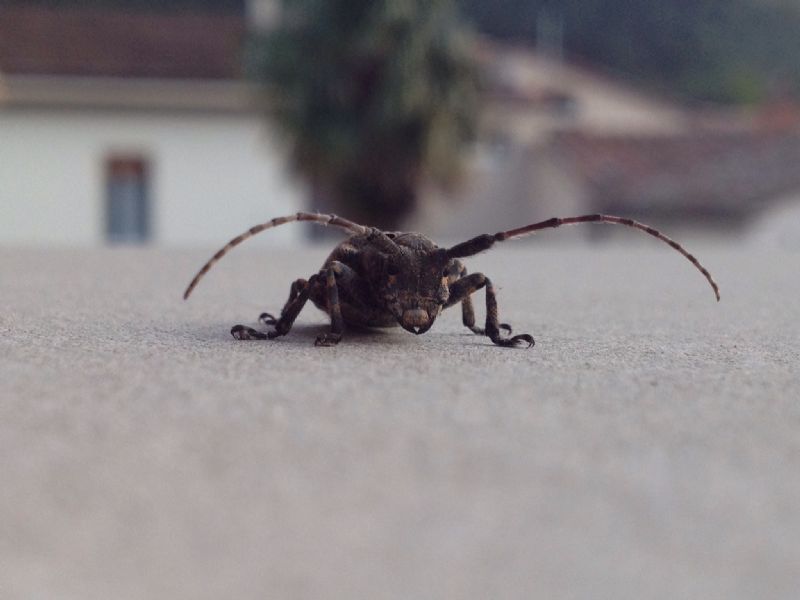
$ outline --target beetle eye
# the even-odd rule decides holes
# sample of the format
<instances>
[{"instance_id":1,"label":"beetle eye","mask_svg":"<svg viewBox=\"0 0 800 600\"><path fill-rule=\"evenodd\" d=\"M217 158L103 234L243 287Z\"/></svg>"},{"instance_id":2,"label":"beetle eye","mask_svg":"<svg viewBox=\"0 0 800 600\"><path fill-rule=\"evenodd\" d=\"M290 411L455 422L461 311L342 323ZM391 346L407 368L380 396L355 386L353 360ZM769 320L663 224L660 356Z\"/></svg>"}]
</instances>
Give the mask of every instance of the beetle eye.
<instances>
[{"instance_id":1,"label":"beetle eye","mask_svg":"<svg viewBox=\"0 0 800 600\"><path fill-rule=\"evenodd\" d=\"M400 270L398 266L393 264L389 264L386 270L387 274L391 276L395 276L399 274Z\"/></svg>"}]
</instances>

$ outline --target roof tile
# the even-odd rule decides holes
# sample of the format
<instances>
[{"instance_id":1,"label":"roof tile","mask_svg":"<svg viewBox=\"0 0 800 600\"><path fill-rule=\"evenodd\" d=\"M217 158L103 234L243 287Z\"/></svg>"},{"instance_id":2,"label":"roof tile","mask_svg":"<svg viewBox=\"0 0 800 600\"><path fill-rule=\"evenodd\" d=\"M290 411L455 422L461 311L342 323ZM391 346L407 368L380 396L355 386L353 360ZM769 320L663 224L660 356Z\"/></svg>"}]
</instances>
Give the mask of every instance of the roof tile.
<instances>
[{"instance_id":1,"label":"roof tile","mask_svg":"<svg viewBox=\"0 0 800 600\"><path fill-rule=\"evenodd\" d=\"M237 15L171 13L167 14L133 12L117 9L59 8L40 6L0 6L0 72L11 74L93 76L148 78L227 79L241 77L241 53L245 32L244 17Z\"/></svg>"}]
</instances>

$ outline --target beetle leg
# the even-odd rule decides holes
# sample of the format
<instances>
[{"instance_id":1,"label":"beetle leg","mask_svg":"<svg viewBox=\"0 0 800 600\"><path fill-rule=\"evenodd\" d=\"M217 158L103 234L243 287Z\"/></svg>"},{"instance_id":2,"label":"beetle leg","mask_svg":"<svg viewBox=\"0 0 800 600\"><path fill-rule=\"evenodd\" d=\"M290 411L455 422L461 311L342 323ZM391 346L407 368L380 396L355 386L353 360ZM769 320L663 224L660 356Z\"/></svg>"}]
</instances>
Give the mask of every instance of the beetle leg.
<instances>
[{"instance_id":1,"label":"beetle leg","mask_svg":"<svg viewBox=\"0 0 800 600\"><path fill-rule=\"evenodd\" d=\"M527 334L522 334L507 338L502 338L500 334L501 325L498 320L498 311L495 290L489 278L479 272L462 277L450 286L450 297L445 307L451 306L462 301L481 288L485 288L487 313L484 333L497 345L504 346L516 346L526 342L530 348L535 342L533 337ZM472 318L474 324L474 312Z\"/></svg>"},{"instance_id":2,"label":"beetle leg","mask_svg":"<svg viewBox=\"0 0 800 600\"><path fill-rule=\"evenodd\" d=\"M353 274L353 270L338 261L331 261L330 265L319 275L324 277L327 296L327 306L331 321L331 332L316 337L315 345L320 346L333 346L337 344L341 341L344 325L339 298L337 281L337 277L346 277Z\"/></svg>"},{"instance_id":3,"label":"beetle leg","mask_svg":"<svg viewBox=\"0 0 800 600\"><path fill-rule=\"evenodd\" d=\"M271 339L288 334L294 322L309 298L310 287L318 275L314 275L309 281L298 279L291 285L290 298L282 309L280 318L276 319L267 313L262 314L260 320L266 324L275 326L273 330L265 334L254 329L243 325L236 325L230 330L233 337L240 340L265 339Z\"/></svg>"},{"instance_id":4,"label":"beetle leg","mask_svg":"<svg viewBox=\"0 0 800 600\"><path fill-rule=\"evenodd\" d=\"M474 333L480 335L486 335L486 330L476 326L475 314L473 305L470 294L466 294L461 301L462 313L462 321L464 325ZM461 261L454 260L454 265L458 271L451 275L450 287L457 281L467 276L467 270ZM499 328L506 331L511 334L512 328L508 323L500 323ZM452 306L449 301L446 307Z\"/></svg>"},{"instance_id":5,"label":"beetle leg","mask_svg":"<svg viewBox=\"0 0 800 600\"><path fill-rule=\"evenodd\" d=\"M285 314L294 301L299 295L301 290L308 286L308 281L302 278L300 278L293 282L290 289L289 297L281 311L281 317ZM277 325L279 318L274 317L272 314L265 312L260 315L258 320L265 325L272 326Z\"/></svg>"}]
</instances>

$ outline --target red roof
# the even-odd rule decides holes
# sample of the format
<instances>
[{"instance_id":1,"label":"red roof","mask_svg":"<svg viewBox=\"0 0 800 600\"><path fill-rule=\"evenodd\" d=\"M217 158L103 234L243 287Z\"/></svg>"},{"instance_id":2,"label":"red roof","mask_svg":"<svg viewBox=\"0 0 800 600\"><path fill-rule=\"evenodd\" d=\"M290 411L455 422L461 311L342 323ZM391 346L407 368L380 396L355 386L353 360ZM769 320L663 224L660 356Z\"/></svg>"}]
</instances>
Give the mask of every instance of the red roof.
<instances>
[{"instance_id":1,"label":"red roof","mask_svg":"<svg viewBox=\"0 0 800 600\"><path fill-rule=\"evenodd\" d=\"M577 134L564 134L557 140L557 147L568 158L589 190L597 210L720 212L738 211L744 213L755 211L782 194L800 189L800 135L793 132L778 133L753 131L733 134L698 133L681 136L624 137Z\"/></svg>"},{"instance_id":2,"label":"red roof","mask_svg":"<svg viewBox=\"0 0 800 600\"><path fill-rule=\"evenodd\" d=\"M168 14L133 12L117 9L61 8L37 6L0 6L0 71L7 74L161 78L214 79L237 78L241 76L241 54L245 31L243 16L233 15L172 13Z\"/></svg>"}]
</instances>

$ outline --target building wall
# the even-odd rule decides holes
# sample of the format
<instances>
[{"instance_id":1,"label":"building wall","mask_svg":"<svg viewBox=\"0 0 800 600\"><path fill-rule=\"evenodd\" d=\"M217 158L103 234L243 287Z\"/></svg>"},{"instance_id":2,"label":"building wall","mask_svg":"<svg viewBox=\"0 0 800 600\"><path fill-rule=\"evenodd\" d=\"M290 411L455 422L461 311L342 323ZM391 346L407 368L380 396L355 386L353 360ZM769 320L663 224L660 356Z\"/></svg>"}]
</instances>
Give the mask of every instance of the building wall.
<instances>
[{"instance_id":1,"label":"building wall","mask_svg":"<svg viewBox=\"0 0 800 600\"><path fill-rule=\"evenodd\" d=\"M433 190L426 190L420 209L408 225L409 229L423 231L441 243L459 241L481 233L492 233L517 227L556 216L569 216L588 212L588 198L580 180L550 152L543 148L509 145L502 155L489 153L475 155L468 163L467 173L452 197L444 197ZM585 237L587 231L575 228L562 230L553 238Z\"/></svg>"},{"instance_id":2,"label":"building wall","mask_svg":"<svg viewBox=\"0 0 800 600\"><path fill-rule=\"evenodd\" d=\"M622 82L577 67L571 64L533 52L528 49L501 45L491 45L491 66L494 79L507 90L512 90L517 98L489 98L484 116L484 130L495 133L503 133L514 143L524 145L544 142L553 131L574 130L595 133L633 135L674 134L686 132L690 126L688 116L682 108L666 100L643 93L639 89ZM572 100L566 110L561 111L530 101L545 92L560 94Z\"/></svg>"},{"instance_id":3,"label":"building wall","mask_svg":"<svg viewBox=\"0 0 800 600\"><path fill-rule=\"evenodd\" d=\"M218 245L252 225L305 207L305 190L288 177L283 156L260 116L247 114L195 113L160 113L107 111L0 109L0 244L50 244L99 245L105 243L106 162L112 157L143 157L149 167L148 185L152 211L152 242L167 245ZM265 243L298 240L303 230L286 226L263 237Z\"/></svg>"}]
</instances>

